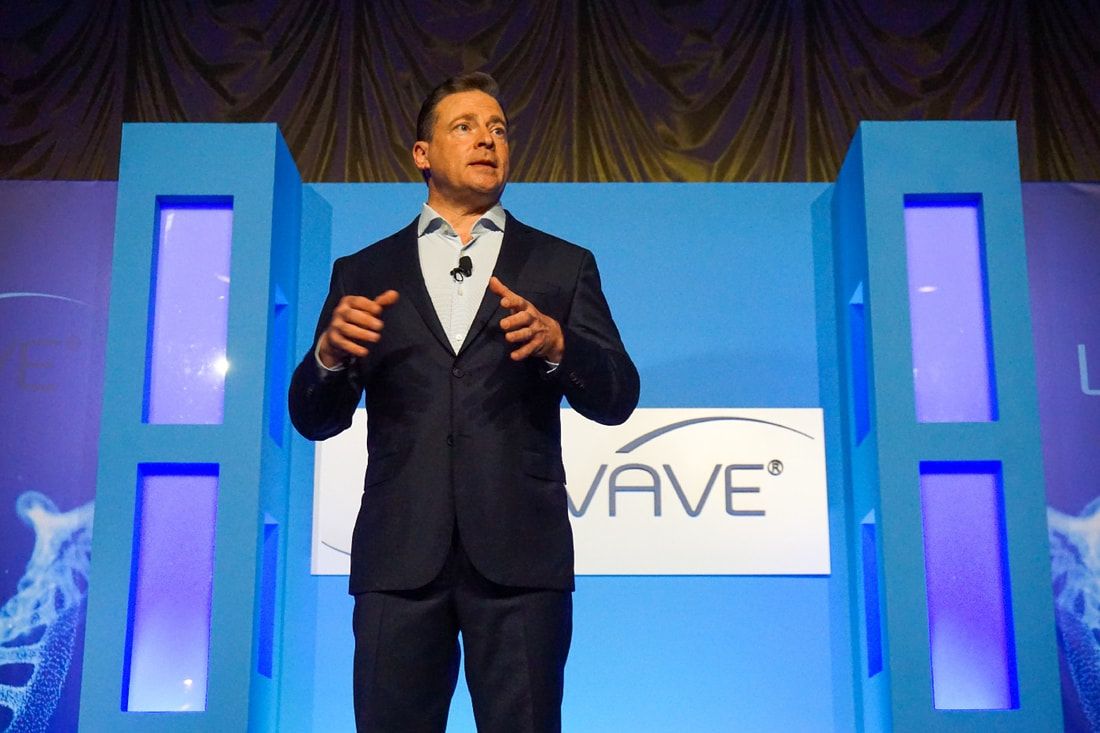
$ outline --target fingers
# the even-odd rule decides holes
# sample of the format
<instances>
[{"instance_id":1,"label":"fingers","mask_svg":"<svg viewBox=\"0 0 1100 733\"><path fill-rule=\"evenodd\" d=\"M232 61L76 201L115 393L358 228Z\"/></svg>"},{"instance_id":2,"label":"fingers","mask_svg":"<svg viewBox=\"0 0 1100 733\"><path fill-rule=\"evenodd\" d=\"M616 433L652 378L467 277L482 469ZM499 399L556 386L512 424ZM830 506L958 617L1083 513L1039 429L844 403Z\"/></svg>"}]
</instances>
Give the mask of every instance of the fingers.
<instances>
[{"instance_id":1,"label":"fingers","mask_svg":"<svg viewBox=\"0 0 1100 733\"><path fill-rule=\"evenodd\" d=\"M348 324L358 328L378 331L383 328L384 324L382 319L366 311L348 307L346 308L338 308L334 313L333 320L333 324Z\"/></svg>"},{"instance_id":2,"label":"fingers","mask_svg":"<svg viewBox=\"0 0 1100 733\"><path fill-rule=\"evenodd\" d=\"M511 331L529 326L537 320L536 315L529 310L523 310L505 318L500 321L500 326L503 331Z\"/></svg>"},{"instance_id":3,"label":"fingers","mask_svg":"<svg viewBox=\"0 0 1100 733\"><path fill-rule=\"evenodd\" d=\"M384 324L380 321L377 321L377 327L362 327L348 322L340 323L334 323L332 327L334 331L346 339L361 342L366 342L377 343L381 337L381 331Z\"/></svg>"},{"instance_id":4,"label":"fingers","mask_svg":"<svg viewBox=\"0 0 1100 733\"><path fill-rule=\"evenodd\" d=\"M394 304L399 300L399 294L397 291L390 289L377 296L373 301L384 308Z\"/></svg>"},{"instance_id":5,"label":"fingers","mask_svg":"<svg viewBox=\"0 0 1100 733\"><path fill-rule=\"evenodd\" d=\"M491 292L503 298L513 294L511 290L509 289L494 275L490 277L489 284L488 286Z\"/></svg>"},{"instance_id":6,"label":"fingers","mask_svg":"<svg viewBox=\"0 0 1100 733\"><path fill-rule=\"evenodd\" d=\"M519 346L509 354L513 361L520 361L535 354L559 362L563 347L563 339L560 326L554 319L543 314L531 303L512 291L493 275L488 283L490 291L501 297L501 307L511 310L512 314L500 320L499 325L507 342Z\"/></svg>"},{"instance_id":7,"label":"fingers","mask_svg":"<svg viewBox=\"0 0 1100 733\"><path fill-rule=\"evenodd\" d=\"M523 358L531 352L525 348L529 344L534 344L534 348L538 348L544 341L546 332L548 328L541 313L532 305L524 301L524 309L516 311L511 315L502 319L499 324L508 343L527 343L519 351L525 351L525 356L517 357L513 354L513 358Z\"/></svg>"},{"instance_id":8,"label":"fingers","mask_svg":"<svg viewBox=\"0 0 1100 733\"><path fill-rule=\"evenodd\" d=\"M347 339L334 329L330 327L321 336L318 343L317 356L322 365L330 369L335 368L350 357L359 358L366 356L370 351L361 344Z\"/></svg>"},{"instance_id":9,"label":"fingers","mask_svg":"<svg viewBox=\"0 0 1100 733\"><path fill-rule=\"evenodd\" d=\"M501 307L517 312L525 309L530 305L527 301L512 291L499 280L496 276L491 276L489 283L489 289L495 294L501 297Z\"/></svg>"},{"instance_id":10,"label":"fingers","mask_svg":"<svg viewBox=\"0 0 1100 733\"><path fill-rule=\"evenodd\" d=\"M346 311L353 310L371 314L376 316L382 313L384 306L371 299L364 296L349 295L341 298L334 312L342 310Z\"/></svg>"},{"instance_id":11,"label":"fingers","mask_svg":"<svg viewBox=\"0 0 1100 733\"><path fill-rule=\"evenodd\" d=\"M337 308L347 308L368 313L375 316L380 316L385 308L399 301L399 293L391 289L384 292L373 299L363 296L351 295L345 296L341 299Z\"/></svg>"},{"instance_id":12,"label":"fingers","mask_svg":"<svg viewBox=\"0 0 1100 733\"><path fill-rule=\"evenodd\" d=\"M373 299L355 295L344 296L339 302L333 312L332 320L322 337L321 350L330 360L338 361L347 356L362 358L369 354L369 344L374 344L380 341L384 323L381 317L385 308L397 302L399 298L397 291L390 289Z\"/></svg>"},{"instance_id":13,"label":"fingers","mask_svg":"<svg viewBox=\"0 0 1100 733\"><path fill-rule=\"evenodd\" d=\"M529 340L519 348L513 350L510 354L510 358L514 361L520 361L539 353L546 340L543 334L538 334Z\"/></svg>"},{"instance_id":14,"label":"fingers","mask_svg":"<svg viewBox=\"0 0 1100 733\"><path fill-rule=\"evenodd\" d=\"M364 357L369 353L369 349L362 345L345 337L338 332L331 331L326 334L329 346L338 352L355 357Z\"/></svg>"},{"instance_id":15,"label":"fingers","mask_svg":"<svg viewBox=\"0 0 1100 733\"><path fill-rule=\"evenodd\" d=\"M388 290L373 299L367 297L350 295L342 297L335 309L333 318L334 322L340 320L371 330L381 330L382 323L381 317L385 308L399 301L399 294L393 290Z\"/></svg>"},{"instance_id":16,"label":"fingers","mask_svg":"<svg viewBox=\"0 0 1100 733\"><path fill-rule=\"evenodd\" d=\"M528 341L536 335L535 329L529 327L505 332L505 340L511 343L516 343Z\"/></svg>"}]
</instances>

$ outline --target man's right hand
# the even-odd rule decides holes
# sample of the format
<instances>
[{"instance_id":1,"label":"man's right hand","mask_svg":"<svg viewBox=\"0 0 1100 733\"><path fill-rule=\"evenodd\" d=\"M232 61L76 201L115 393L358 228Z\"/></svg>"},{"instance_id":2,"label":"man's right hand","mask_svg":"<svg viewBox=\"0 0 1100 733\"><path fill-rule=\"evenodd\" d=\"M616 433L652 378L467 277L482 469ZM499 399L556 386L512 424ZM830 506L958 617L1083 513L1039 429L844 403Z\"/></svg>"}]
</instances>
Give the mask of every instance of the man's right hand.
<instances>
[{"instance_id":1,"label":"man's right hand","mask_svg":"<svg viewBox=\"0 0 1100 733\"><path fill-rule=\"evenodd\" d=\"M342 298L334 309L331 322L318 341L317 355L323 365L331 369L351 358L363 358L369 353L369 345L379 342L383 325L382 316L384 309L398 301L400 295L394 290L387 290L373 299L362 296L349 295Z\"/></svg>"}]
</instances>

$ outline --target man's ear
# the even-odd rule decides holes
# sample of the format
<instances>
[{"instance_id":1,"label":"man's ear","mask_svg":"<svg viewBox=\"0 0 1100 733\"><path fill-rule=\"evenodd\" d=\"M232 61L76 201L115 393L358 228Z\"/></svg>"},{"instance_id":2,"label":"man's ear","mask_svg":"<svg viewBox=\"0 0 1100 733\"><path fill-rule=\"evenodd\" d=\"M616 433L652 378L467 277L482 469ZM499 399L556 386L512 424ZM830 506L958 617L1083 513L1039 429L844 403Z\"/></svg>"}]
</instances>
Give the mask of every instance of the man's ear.
<instances>
[{"instance_id":1,"label":"man's ear","mask_svg":"<svg viewBox=\"0 0 1100 733\"><path fill-rule=\"evenodd\" d=\"M428 141L416 141L412 149L414 163L421 172L426 175L430 172L430 165L427 157L429 145Z\"/></svg>"}]
</instances>

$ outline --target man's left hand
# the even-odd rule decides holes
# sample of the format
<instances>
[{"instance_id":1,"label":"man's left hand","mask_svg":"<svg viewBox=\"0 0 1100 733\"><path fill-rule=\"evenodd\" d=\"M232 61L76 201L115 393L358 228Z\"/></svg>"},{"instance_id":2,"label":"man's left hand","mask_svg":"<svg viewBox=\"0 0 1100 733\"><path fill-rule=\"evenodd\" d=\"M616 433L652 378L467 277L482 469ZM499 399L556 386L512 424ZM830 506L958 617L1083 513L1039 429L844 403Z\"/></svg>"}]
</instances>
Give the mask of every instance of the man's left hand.
<instances>
[{"instance_id":1,"label":"man's left hand","mask_svg":"<svg viewBox=\"0 0 1100 733\"><path fill-rule=\"evenodd\" d=\"M508 342L520 346L510 353L512 360L519 361L534 355L549 362L560 363L564 353L564 336L559 323L554 319L542 313L531 303L515 293L502 283L497 277L493 276L489 282L489 290L502 298L500 306L512 312L510 315L502 319L499 324Z\"/></svg>"}]
</instances>

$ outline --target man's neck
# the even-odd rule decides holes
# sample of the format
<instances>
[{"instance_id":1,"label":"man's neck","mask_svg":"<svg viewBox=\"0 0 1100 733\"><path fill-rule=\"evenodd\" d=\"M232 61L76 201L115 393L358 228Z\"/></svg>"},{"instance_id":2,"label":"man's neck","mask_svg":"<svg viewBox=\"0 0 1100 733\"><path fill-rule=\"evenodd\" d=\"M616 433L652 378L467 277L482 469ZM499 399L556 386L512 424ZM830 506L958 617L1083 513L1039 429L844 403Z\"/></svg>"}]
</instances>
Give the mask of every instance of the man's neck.
<instances>
[{"instance_id":1,"label":"man's neck","mask_svg":"<svg viewBox=\"0 0 1100 733\"><path fill-rule=\"evenodd\" d=\"M497 201L473 206L465 206L441 200L440 198L429 195L428 205L446 221L454 230L463 244L469 243L473 227L482 216L497 203Z\"/></svg>"}]
</instances>

